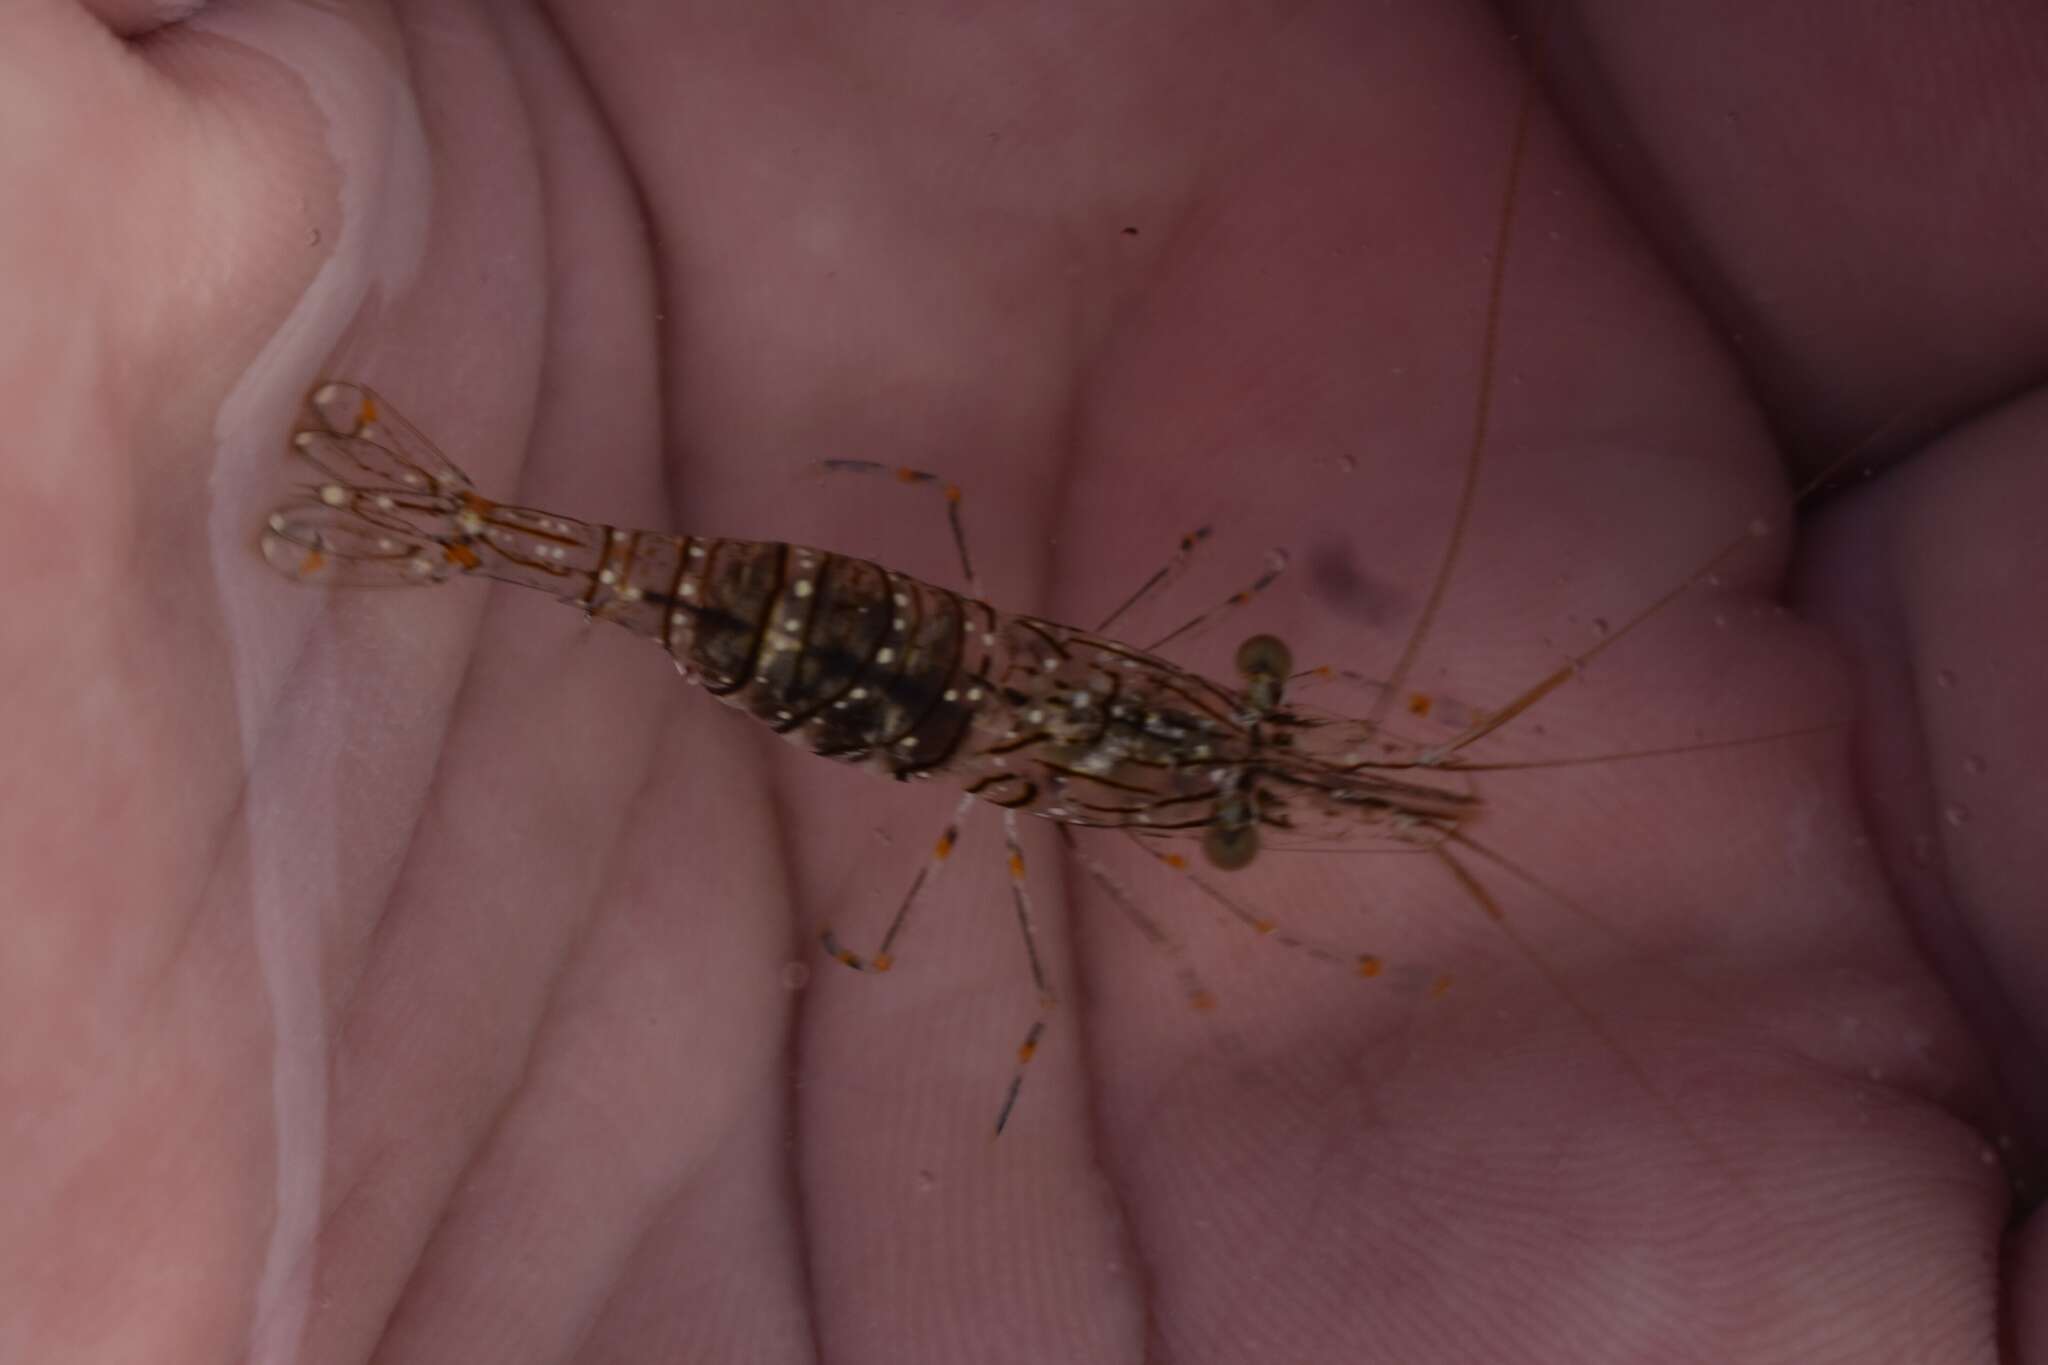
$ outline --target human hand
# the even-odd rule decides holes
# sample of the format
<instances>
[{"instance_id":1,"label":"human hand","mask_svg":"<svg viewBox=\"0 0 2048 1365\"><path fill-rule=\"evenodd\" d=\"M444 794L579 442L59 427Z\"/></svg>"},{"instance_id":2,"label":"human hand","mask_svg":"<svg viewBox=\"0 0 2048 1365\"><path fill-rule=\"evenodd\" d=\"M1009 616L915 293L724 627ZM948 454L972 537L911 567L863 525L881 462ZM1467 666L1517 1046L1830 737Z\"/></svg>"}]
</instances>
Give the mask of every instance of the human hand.
<instances>
[{"instance_id":1,"label":"human hand","mask_svg":"<svg viewBox=\"0 0 2048 1365\"><path fill-rule=\"evenodd\" d=\"M22 15L9 78L42 127L12 121L13 388L10 887L4 1076L15 1199L0 1244L10 1357L183 1359L740 1358L1629 1359L1798 1352L1955 1357L1991 1339L2004 1178L1982 1155L2002 1123L1987 1072L2018 1030L1962 1019L1908 928L1947 902L1970 911L1931 935L1999 962L2003 995L2024 1001L2039 656L2025 625L2034 409L1950 438L1938 434L2029 371L2030 274L2003 177L1959 169L2022 87L1987 75L1915 123L1988 206L1908 185L1869 112L1897 104L1884 62L1837 66L1850 36L1917 73L1967 69L1991 39L1812 21L1804 36L1683 31L1677 18L1551 33L1545 70L1608 179L1540 116L1524 168L1505 285L1494 425L1459 569L1411 681L1448 701L1498 707L1677 584L1758 513L1784 520L1777 431L1826 456L1907 415L1916 461L1833 513L1797 563L1807 600L1865 647L1846 680L1819 631L1770 614L1776 540L1630 634L1473 760L1600 755L1855 721L1841 731L1647 760L1474 776L1488 809L1470 833L1569 897L1569 907L1472 854L1501 926L1434 859L1370 853L1264 860L1231 886L1292 929L1387 956L1389 980L1363 983L1223 925L1199 892L1109 845L1119 873L1218 997L1209 1015L1048 838L1028 845L1060 1010L1009 1135L986 1136L1032 998L985 815L880 982L831 972L788 989L817 921L876 935L951 804L779 749L680 684L657 656L543 603L469 586L324 600L270 576L249 547L291 479L281 436L308 380L335 371L379 383L489 490L590 518L826 545L950 583L940 519L911 492L802 482L810 461L845 453L940 468L960 481L992 601L1088 625L1199 522L1220 531L1173 605L1207 605L1285 543L1297 569L1195 658L1215 671L1239 632L1275 628L1299 658L1388 674L1444 545L1480 380L1487 271L1523 72L1484 17L1440 5L1293 16L710 15L659 10L219 14L119 49L71 9Z\"/></svg>"}]
</instances>

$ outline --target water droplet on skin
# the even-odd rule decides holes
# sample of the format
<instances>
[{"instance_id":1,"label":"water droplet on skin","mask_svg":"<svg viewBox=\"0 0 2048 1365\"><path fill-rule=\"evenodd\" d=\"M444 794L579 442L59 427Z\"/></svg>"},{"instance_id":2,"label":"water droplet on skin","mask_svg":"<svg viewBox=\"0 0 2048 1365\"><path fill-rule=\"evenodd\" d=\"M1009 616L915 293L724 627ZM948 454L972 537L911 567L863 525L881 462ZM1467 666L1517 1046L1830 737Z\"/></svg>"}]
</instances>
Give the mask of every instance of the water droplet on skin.
<instances>
[{"instance_id":1,"label":"water droplet on skin","mask_svg":"<svg viewBox=\"0 0 2048 1365\"><path fill-rule=\"evenodd\" d=\"M1969 813L1966 807L1958 804L1950 804L1943 809L1943 817L1946 823L1952 827L1960 828L1969 821Z\"/></svg>"},{"instance_id":2,"label":"water droplet on skin","mask_svg":"<svg viewBox=\"0 0 2048 1365\"><path fill-rule=\"evenodd\" d=\"M1611 628L1609 623L1605 618L1597 617L1592 620L1591 625L1596 635L1604 637L1608 634Z\"/></svg>"},{"instance_id":3,"label":"water droplet on skin","mask_svg":"<svg viewBox=\"0 0 2048 1365\"><path fill-rule=\"evenodd\" d=\"M1769 535L1771 530L1771 524L1763 518L1756 518L1749 522L1747 530L1751 536L1757 538L1762 538Z\"/></svg>"},{"instance_id":4,"label":"water droplet on skin","mask_svg":"<svg viewBox=\"0 0 2048 1365\"><path fill-rule=\"evenodd\" d=\"M811 979L811 968L806 962L793 960L782 965L781 978L784 988L791 991L799 991L807 987Z\"/></svg>"},{"instance_id":5,"label":"water droplet on skin","mask_svg":"<svg viewBox=\"0 0 2048 1365\"><path fill-rule=\"evenodd\" d=\"M1936 677L1937 684L1944 688L1953 688L1957 682L1956 674L1952 670L1942 669L1937 672Z\"/></svg>"},{"instance_id":6,"label":"water droplet on skin","mask_svg":"<svg viewBox=\"0 0 2048 1365\"><path fill-rule=\"evenodd\" d=\"M1986 760L1980 755L1970 755L1965 758L1964 765L1965 771L1973 775L1980 775L1986 772L1988 766Z\"/></svg>"},{"instance_id":7,"label":"water droplet on skin","mask_svg":"<svg viewBox=\"0 0 2048 1365\"><path fill-rule=\"evenodd\" d=\"M938 1185L938 1177L928 1169L920 1169L916 1176L916 1185L919 1193L928 1193L936 1189Z\"/></svg>"},{"instance_id":8,"label":"water droplet on skin","mask_svg":"<svg viewBox=\"0 0 2048 1365\"><path fill-rule=\"evenodd\" d=\"M1707 587L1718 588L1722 586L1723 580L1719 573L1708 573L1702 581Z\"/></svg>"},{"instance_id":9,"label":"water droplet on skin","mask_svg":"<svg viewBox=\"0 0 2048 1365\"><path fill-rule=\"evenodd\" d=\"M1713 624L1718 628L1725 629L1728 624L1728 620L1725 614L1717 613L1713 617Z\"/></svg>"},{"instance_id":10,"label":"water droplet on skin","mask_svg":"<svg viewBox=\"0 0 2048 1365\"><path fill-rule=\"evenodd\" d=\"M1354 456L1347 454L1338 456L1338 468L1345 473L1351 473L1356 471L1358 463Z\"/></svg>"},{"instance_id":11,"label":"water droplet on skin","mask_svg":"<svg viewBox=\"0 0 2048 1365\"><path fill-rule=\"evenodd\" d=\"M308 230L306 242L308 246L318 246L322 240L322 234L319 228L313 227Z\"/></svg>"}]
</instances>

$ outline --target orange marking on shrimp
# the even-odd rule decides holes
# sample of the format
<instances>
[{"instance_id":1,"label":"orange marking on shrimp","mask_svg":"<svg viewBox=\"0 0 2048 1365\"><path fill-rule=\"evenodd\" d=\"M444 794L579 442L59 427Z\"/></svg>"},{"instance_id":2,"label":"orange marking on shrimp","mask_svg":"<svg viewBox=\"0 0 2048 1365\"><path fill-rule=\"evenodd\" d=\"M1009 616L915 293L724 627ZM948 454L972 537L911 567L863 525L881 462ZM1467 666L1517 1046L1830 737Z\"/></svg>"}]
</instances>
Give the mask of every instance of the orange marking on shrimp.
<instances>
[{"instance_id":1,"label":"orange marking on shrimp","mask_svg":"<svg viewBox=\"0 0 2048 1365\"><path fill-rule=\"evenodd\" d=\"M454 542L450 542L443 545L443 553L447 561L465 570L472 570L480 566L481 560L474 550L466 545Z\"/></svg>"}]
</instances>

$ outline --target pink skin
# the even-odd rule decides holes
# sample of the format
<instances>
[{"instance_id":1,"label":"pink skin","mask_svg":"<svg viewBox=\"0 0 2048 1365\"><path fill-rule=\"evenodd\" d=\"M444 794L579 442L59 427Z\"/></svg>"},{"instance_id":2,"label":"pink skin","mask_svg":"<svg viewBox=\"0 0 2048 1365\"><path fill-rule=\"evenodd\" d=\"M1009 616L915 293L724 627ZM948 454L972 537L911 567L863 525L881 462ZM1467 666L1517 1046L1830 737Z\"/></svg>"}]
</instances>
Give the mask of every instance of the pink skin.
<instances>
[{"instance_id":1,"label":"pink skin","mask_svg":"<svg viewBox=\"0 0 2048 1365\"><path fill-rule=\"evenodd\" d=\"M1372 983L1258 941L1114 840L1092 843L1219 998L1209 1016L1041 828L1025 830L1036 912L1062 1005L1006 1137L986 1133L1032 1003L987 816L981 814L881 980L820 961L820 922L869 948L953 796L885 785L783 749L692 692L647 648L533 598L471 586L322 599L263 568L254 528L294 478L281 439L303 385L330 371L379 384L492 491L590 518L824 544L953 582L936 505L877 480L805 481L805 462L838 453L937 467L962 483L986 591L998 603L1088 624L1198 522L1220 530L1170 611L1219 597L1285 543L1296 567L1246 619L1314 662L1388 673L1446 533L1478 379L1486 272L1523 77L1490 12L1443 4L1102 8L568 6L218 12L151 32L146 5L89 16L43 0L12 13L0 73L9 446L0 1024L0 1358L30 1360L1315 1360L1976 1359L2048 1355L2039 1220L2009 1225L2008 1180L2040 1146L2043 937L2044 403L2021 392L2048 345L2038 96L2048 19L2019 0L1948 18L1848 6L1611 6L1558 18L1514 223L1493 438L1454 585L1410 682L1494 706L1614 630L1759 513L1786 527L1782 472L1865 442L1881 473L1792 546L1802 615L1779 617L1783 535L1624 639L1477 758L1582 755L1834 726L1721 751L1484 777L1474 835L1570 898L1571 909L1467 852L1506 921L1494 926L1428 857L1272 855L1228 884L1294 930L1388 957ZM1226 660L1235 623L1186 657Z\"/></svg>"}]
</instances>

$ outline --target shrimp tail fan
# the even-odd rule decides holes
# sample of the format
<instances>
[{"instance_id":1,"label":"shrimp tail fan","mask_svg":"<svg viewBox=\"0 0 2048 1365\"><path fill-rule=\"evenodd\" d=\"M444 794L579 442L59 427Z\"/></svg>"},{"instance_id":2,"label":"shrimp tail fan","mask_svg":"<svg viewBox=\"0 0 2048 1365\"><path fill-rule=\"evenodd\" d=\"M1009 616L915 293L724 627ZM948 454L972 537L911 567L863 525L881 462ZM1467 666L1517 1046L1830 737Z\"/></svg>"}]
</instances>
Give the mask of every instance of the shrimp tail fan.
<instances>
[{"instance_id":1,"label":"shrimp tail fan","mask_svg":"<svg viewBox=\"0 0 2048 1365\"><path fill-rule=\"evenodd\" d=\"M309 393L292 440L294 452L317 469L320 481L272 512L260 537L264 559L285 575L302 582L348 587L428 586L478 566L471 523L486 504L476 497L471 480L421 433L366 386L327 381Z\"/></svg>"}]
</instances>

